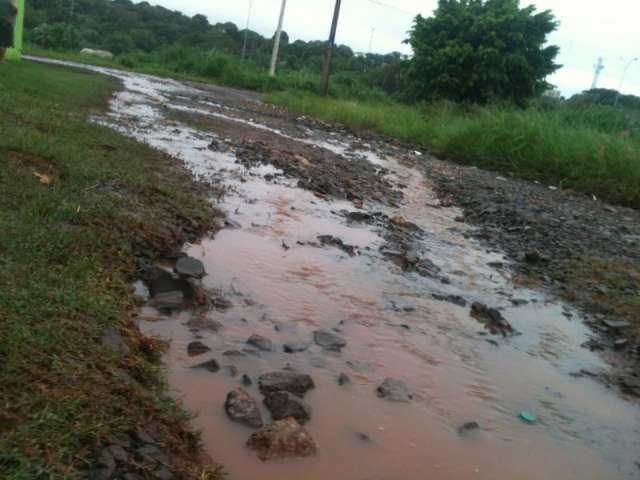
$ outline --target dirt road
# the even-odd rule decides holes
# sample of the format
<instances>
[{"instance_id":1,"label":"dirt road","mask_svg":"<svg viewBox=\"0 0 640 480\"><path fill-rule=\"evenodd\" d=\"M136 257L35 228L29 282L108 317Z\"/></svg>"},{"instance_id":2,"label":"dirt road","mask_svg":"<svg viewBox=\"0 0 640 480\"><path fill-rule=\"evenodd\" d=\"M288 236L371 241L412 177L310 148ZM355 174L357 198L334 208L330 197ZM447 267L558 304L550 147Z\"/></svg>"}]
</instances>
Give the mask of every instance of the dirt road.
<instances>
[{"instance_id":1,"label":"dirt road","mask_svg":"<svg viewBox=\"0 0 640 480\"><path fill-rule=\"evenodd\" d=\"M228 216L224 230L184 249L189 256L201 261L208 275L194 284L205 299L181 309L157 302L157 272L136 286L148 303L141 311L139 328L172 341L166 359L169 381L176 395L195 416L192 424L201 431L205 450L236 479L468 479L637 479L640 444L640 408L615 385L609 387L596 377L613 373L608 356L582 346L594 336L580 310L554 299L548 291L524 286L513 278L521 267L512 263L515 253L495 239L488 243L475 237L484 231L465 221L465 212L454 205L456 196L463 197L453 175L445 182L447 166L422 154L372 137L363 140L349 132L262 105L254 94L178 82L96 68L123 80L124 90L113 99L110 115L96 120L180 158L201 181L224 187L226 194L212 199ZM316 387L304 395L311 418L304 426L317 445L315 456L262 462L244 443L255 430L231 421L223 408L228 392L241 386L260 402L259 376L287 368L310 375ZM392 392L379 388L388 377L402 383ZM530 424L519 417L525 411L538 417ZM270 423L267 407L258 405L265 423ZM215 358L208 368L192 368ZM175 259L158 265L170 270ZM544 251L530 261L544 261Z\"/></svg>"}]
</instances>

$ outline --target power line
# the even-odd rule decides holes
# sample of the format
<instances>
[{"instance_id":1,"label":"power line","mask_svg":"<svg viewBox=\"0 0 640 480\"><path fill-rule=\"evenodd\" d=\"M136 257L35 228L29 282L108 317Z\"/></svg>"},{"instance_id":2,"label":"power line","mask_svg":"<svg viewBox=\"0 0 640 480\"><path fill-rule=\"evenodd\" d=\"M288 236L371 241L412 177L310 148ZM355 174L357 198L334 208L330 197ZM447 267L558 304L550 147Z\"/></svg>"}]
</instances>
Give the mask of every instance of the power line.
<instances>
[{"instance_id":1,"label":"power line","mask_svg":"<svg viewBox=\"0 0 640 480\"><path fill-rule=\"evenodd\" d=\"M379 6L395 10L411 16L414 17L418 15L418 14L409 11L393 5L388 4L378 0L366 0L369 2L378 6Z\"/></svg>"}]
</instances>

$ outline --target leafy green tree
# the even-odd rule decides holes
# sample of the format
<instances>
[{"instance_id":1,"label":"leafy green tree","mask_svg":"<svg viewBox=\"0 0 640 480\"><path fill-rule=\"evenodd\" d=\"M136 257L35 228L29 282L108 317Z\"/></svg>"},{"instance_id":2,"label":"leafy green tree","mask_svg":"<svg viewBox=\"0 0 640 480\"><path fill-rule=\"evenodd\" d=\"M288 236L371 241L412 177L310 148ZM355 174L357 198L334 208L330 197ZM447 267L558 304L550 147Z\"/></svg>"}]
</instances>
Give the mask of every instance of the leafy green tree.
<instances>
[{"instance_id":1,"label":"leafy green tree","mask_svg":"<svg viewBox=\"0 0 640 480\"><path fill-rule=\"evenodd\" d=\"M77 49L80 44L80 39L77 30L70 25L62 23L58 23L51 25L45 23L34 29L30 37L33 42L44 48L48 48L66 50L70 50Z\"/></svg>"},{"instance_id":2,"label":"leafy green tree","mask_svg":"<svg viewBox=\"0 0 640 480\"><path fill-rule=\"evenodd\" d=\"M102 47L111 52L117 55L126 52L133 50L134 46L134 42L130 35L123 32L115 32L110 34L106 37L102 43Z\"/></svg>"},{"instance_id":3,"label":"leafy green tree","mask_svg":"<svg viewBox=\"0 0 640 480\"><path fill-rule=\"evenodd\" d=\"M511 101L521 105L531 98L540 94L548 88L545 78L561 67L554 62L560 48L547 45L547 36L559 26L550 10L537 13L534 6L520 8L519 0L440 0L433 17L427 18L417 16L407 42L413 47L414 55L409 62L407 74L413 96L418 99L442 98L458 101L481 103L496 101Z\"/></svg>"}]
</instances>

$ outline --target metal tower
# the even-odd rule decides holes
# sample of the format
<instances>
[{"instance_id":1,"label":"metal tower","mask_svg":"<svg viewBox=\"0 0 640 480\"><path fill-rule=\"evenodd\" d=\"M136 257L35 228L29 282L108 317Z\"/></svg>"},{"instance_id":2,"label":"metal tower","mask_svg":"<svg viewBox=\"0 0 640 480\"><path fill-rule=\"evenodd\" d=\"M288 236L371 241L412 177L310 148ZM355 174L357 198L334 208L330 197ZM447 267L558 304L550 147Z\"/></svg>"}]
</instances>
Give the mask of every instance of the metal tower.
<instances>
[{"instance_id":1,"label":"metal tower","mask_svg":"<svg viewBox=\"0 0 640 480\"><path fill-rule=\"evenodd\" d=\"M596 89L601 73L604 69L603 57L599 57L596 65L594 65L594 74L593 83L592 81L591 89Z\"/></svg>"}]
</instances>

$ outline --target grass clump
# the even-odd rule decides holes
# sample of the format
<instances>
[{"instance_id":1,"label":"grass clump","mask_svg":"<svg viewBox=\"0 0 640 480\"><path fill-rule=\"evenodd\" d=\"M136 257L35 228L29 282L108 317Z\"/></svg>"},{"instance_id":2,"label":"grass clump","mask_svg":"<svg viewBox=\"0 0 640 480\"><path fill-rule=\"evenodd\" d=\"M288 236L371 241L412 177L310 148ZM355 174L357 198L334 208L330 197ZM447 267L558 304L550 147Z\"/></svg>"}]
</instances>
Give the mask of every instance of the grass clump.
<instances>
[{"instance_id":1,"label":"grass clump","mask_svg":"<svg viewBox=\"0 0 640 480\"><path fill-rule=\"evenodd\" d=\"M186 465L194 465L196 438L186 430L184 418L165 397L154 343L140 336L131 319L135 303L130 286L136 267L136 252L142 248L155 252L174 247L188 234L187 224L207 228L213 216L207 201L189 191L190 181L167 156L86 120L90 113L104 111L110 94L119 87L115 80L92 74L24 62L0 64L0 231L0 392L0 477L5 479L74 478L93 460L95 449L108 439L141 427L152 430L159 440ZM101 336L109 325L121 333L128 350L119 354L103 346Z\"/></svg>"},{"instance_id":2,"label":"grass clump","mask_svg":"<svg viewBox=\"0 0 640 480\"><path fill-rule=\"evenodd\" d=\"M614 107L598 106L576 107L566 105L547 110L534 108L524 110L507 106L462 106L449 103L426 104L411 106L393 102L346 100L320 97L302 92L272 93L267 99L271 102L302 113L354 127L368 129L426 149L433 153L458 162L549 184L599 197L610 202L640 208L640 140L638 132L640 122L617 111Z\"/></svg>"}]
</instances>

